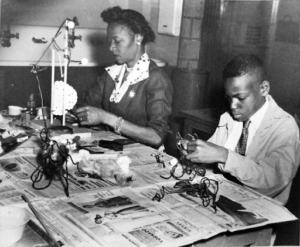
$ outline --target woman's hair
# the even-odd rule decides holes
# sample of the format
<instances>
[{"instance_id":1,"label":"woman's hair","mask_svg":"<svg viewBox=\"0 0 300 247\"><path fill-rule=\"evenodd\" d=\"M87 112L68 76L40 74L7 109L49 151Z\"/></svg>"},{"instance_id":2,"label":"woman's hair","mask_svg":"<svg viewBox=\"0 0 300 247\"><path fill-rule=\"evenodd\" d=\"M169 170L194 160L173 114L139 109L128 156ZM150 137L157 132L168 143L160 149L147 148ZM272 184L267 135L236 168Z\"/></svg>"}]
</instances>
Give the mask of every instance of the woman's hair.
<instances>
[{"instance_id":1,"label":"woman's hair","mask_svg":"<svg viewBox=\"0 0 300 247\"><path fill-rule=\"evenodd\" d=\"M262 81L267 79L266 78L266 74L264 70L264 66L262 62L259 58L252 54L240 54L232 59L225 67L223 71L223 81L224 81L229 78L232 78L242 76L246 74L254 74L254 73L258 75Z\"/></svg>"},{"instance_id":2,"label":"woman's hair","mask_svg":"<svg viewBox=\"0 0 300 247\"><path fill-rule=\"evenodd\" d=\"M131 29L135 34L140 34L143 36L142 45L144 45L155 40L155 35L149 24L146 20L144 16L138 12L130 9L121 9L118 5L117 7L109 8L103 11L101 14L103 21L109 24L112 23L116 23L124 25Z\"/></svg>"}]
</instances>

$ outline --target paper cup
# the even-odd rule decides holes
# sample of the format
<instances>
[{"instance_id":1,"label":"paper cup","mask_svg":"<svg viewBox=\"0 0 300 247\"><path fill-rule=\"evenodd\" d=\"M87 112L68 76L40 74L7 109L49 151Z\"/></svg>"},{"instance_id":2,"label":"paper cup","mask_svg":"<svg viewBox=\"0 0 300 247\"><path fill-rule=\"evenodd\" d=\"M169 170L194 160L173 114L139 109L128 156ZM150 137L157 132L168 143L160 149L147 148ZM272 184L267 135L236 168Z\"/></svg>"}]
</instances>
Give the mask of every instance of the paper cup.
<instances>
[{"instance_id":1,"label":"paper cup","mask_svg":"<svg viewBox=\"0 0 300 247\"><path fill-rule=\"evenodd\" d=\"M47 107L38 107L36 108L37 112L37 118L40 119L44 119L42 118L46 119L49 119L49 114L50 116L49 112L49 108Z\"/></svg>"},{"instance_id":2,"label":"paper cup","mask_svg":"<svg viewBox=\"0 0 300 247\"><path fill-rule=\"evenodd\" d=\"M0 207L0 247L4 247L11 246L21 239L22 236L26 225L29 220L30 220L30 214L25 210L27 209L10 206L4 206Z\"/></svg>"},{"instance_id":3,"label":"paper cup","mask_svg":"<svg viewBox=\"0 0 300 247\"><path fill-rule=\"evenodd\" d=\"M22 110L23 110L23 108L18 106L8 106L8 114L14 116L20 115Z\"/></svg>"}]
</instances>

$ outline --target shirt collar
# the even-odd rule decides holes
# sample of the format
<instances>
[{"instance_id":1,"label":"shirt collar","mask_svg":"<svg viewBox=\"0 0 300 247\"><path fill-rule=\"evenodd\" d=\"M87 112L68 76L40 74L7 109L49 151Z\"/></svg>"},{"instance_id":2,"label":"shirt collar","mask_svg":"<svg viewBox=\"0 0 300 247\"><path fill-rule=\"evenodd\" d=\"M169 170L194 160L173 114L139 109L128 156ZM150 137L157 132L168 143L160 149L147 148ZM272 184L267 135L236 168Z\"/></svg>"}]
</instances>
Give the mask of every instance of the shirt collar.
<instances>
[{"instance_id":1,"label":"shirt collar","mask_svg":"<svg viewBox=\"0 0 300 247\"><path fill-rule=\"evenodd\" d=\"M128 80L130 81L130 84L134 84L149 77L149 69L150 59L147 53L144 53L134 66L132 70L128 76ZM117 64L110 66L105 68L105 69L113 80L116 83L120 82L126 70L127 66L126 64L118 65Z\"/></svg>"},{"instance_id":2,"label":"shirt collar","mask_svg":"<svg viewBox=\"0 0 300 247\"><path fill-rule=\"evenodd\" d=\"M269 101L268 97L265 97L265 102L263 106L254 114L250 117L251 125L254 125L252 126L256 128L254 129L258 129L265 115L269 105Z\"/></svg>"},{"instance_id":3,"label":"shirt collar","mask_svg":"<svg viewBox=\"0 0 300 247\"><path fill-rule=\"evenodd\" d=\"M124 82L122 83L121 83L123 79L127 66L126 64L119 65L115 65L105 68L107 72L113 80L115 84L115 88L112 93L110 97L110 101L113 102L118 103L123 97L128 89L130 85L133 85L139 82L148 78L149 76L149 71L150 59L146 52L144 53L134 66Z\"/></svg>"}]
</instances>

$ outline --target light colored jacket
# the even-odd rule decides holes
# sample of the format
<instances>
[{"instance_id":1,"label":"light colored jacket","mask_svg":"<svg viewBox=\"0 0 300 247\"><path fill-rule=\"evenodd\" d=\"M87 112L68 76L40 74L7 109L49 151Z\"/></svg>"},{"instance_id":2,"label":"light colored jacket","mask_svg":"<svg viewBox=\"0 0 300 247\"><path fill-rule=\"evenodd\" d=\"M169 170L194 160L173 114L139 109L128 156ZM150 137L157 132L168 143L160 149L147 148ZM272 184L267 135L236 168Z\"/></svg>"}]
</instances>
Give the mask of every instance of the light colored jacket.
<instances>
[{"instance_id":1,"label":"light colored jacket","mask_svg":"<svg viewBox=\"0 0 300 247\"><path fill-rule=\"evenodd\" d=\"M293 117L278 106L272 97L268 95L270 104L261 124L256 132L250 145L247 150L246 156L243 156L233 151L229 150L227 160L225 164L219 164L220 170L227 172L234 176L246 186L263 194L271 197L285 204L288 199L292 181L297 171L300 161L300 152L299 129ZM224 113L221 117L217 128L214 134L208 141L223 147L233 127L234 121L229 113Z\"/></svg>"}]
</instances>

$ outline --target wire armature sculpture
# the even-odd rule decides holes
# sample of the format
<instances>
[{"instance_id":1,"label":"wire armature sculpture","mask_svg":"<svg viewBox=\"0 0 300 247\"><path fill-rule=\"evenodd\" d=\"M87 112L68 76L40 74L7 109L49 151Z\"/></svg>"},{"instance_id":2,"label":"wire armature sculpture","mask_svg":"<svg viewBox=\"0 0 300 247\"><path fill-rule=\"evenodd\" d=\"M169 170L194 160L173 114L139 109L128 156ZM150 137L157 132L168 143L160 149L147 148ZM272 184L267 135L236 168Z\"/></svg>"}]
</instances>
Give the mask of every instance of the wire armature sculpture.
<instances>
[{"instance_id":1,"label":"wire armature sculpture","mask_svg":"<svg viewBox=\"0 0 300 247\"><path fill-rule=\"evenodd\" d=\"M69 156L68 151L64 145L60 145L58 142L50 140L49 136L49 132L47 128L44 128L40 133L40 137L42 141L42 152L38 156L39 165L38 166L31 175L32 187L37 190L42 190L48 188L51 184L53 180L61 180L66 195L69 196L68 175L68 171L67 167L66 162ZM44 181L48 182L46 184L42 183L42 187L37 184Z\"/></svg>"},{"instance_id":2,"label":"wire armature sculpture","mask_svg":"<svg viewBox=\"0 0 300 247\"><path fill-rule=\"evenodd\" d=\"M181 156L178 162L172 168L170 172L170 176L168 177L161 176L162 178L167 179L173 178L180 181L175 183L174 188L176 193L186 193L192 196L201 198L203 207L208 207L210 204L216 212L216 198L218 191L218 181L205 177L206 169L200 165L192 162L186 159L185 156L188 152L187 147L187 142L195 140L199 138L196 134L192 135L188 134L183 139L180 134L181 133L177 133L176 138L176 144L178 149L180 150ZM160 202L168 192L163 185L159 192L161 193L156 193L152 200ZM204 178L202 178L199 183L191 183L196 176L200 176ZM176 171L179 167L181 171L177 175ZM189 175L189 178L184 178L183 179L184 175Z\"/></svg>"}]
</instances>

